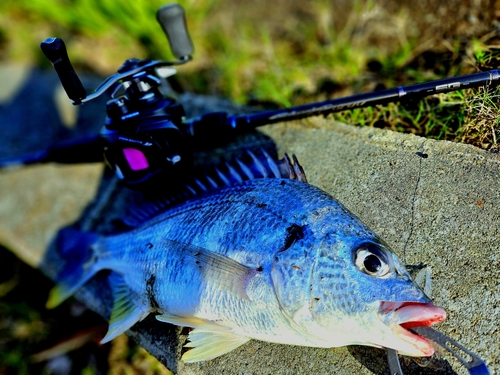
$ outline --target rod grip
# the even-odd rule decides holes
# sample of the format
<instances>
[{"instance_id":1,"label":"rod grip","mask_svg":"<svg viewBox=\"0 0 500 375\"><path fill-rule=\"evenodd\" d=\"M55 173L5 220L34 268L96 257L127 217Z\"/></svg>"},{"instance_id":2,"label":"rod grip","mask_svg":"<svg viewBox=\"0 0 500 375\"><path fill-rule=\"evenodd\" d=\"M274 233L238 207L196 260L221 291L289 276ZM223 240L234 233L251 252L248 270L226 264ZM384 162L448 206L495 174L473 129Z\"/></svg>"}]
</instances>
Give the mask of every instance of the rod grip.
<instances>
[{"instance_id":1,"label":"rod grip","mask_svg":"<svg viewBox=\"0 0 500 375\"><path fill-rule=\"evenodd\" d=\"M179 59L183 57L190 56L194 53L194 47L187 28L184 8L178 4L174 3L163 6L158 10L156 16L158 21L167 37L173 54Z\"/></svg>"},{"instance_id":2,"label":"rod grip","mask_svg":"<svg viewBox=\"0 0 500 375\"><path fill-rule=\"evenodd\" d=\"M40 47L42 51L52 64L58 75L62 85L68 96L75 104L79 104L87 95L86 91L73 68L69 59L65 45L62 39L56 37L54 38L49 38L40 43Z\"/></svg>"}]
</instances>

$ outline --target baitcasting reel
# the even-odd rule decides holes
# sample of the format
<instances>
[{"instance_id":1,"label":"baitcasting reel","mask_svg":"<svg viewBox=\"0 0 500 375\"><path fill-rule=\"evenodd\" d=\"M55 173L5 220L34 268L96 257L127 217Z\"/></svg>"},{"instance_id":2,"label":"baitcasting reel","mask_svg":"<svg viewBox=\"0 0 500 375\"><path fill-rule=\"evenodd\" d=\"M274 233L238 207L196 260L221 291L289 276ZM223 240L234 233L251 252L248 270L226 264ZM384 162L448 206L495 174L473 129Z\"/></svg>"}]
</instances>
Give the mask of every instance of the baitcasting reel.
<instances>
[{"instance_id":1,"label":"baitcasting reel","mask_svg":"<svg viewBox=\"0 0 500 375\"><path fill-rule=\"evenodd\" d=\"M77 105L90 101L111 90L111 98L106 105L107 116L99 138L85 141L88 146L96 142L101 143L104 159L120 178L131 184L136 184L147 181L155 175L167 169L180 168L184 161L185 145L184 134L180 128L185 114L183 107L174 100L166 97L160 92L161 80L177 73L173 66L183 64L190 60L194 49L186 27L184 9L177 4L171 4L158 9L157 19L167 36L173 53L178 61L158 61L131 59L125 61L115 74L107 78L91 95L87 95L86 91L71 64L63 41L59 38L49 38L41 43L41 49L53 65L69 98ZM89 153L82 158L102 160L98 147L88 148ZM71 153L70 146L63 149Z\"/></svg>"},{"instance_id":2,"label":"baitcasting reel","mask_svg":"<svg viewBox=\"0 0 500 375\"><path fill-rule=\"evenodd\" d=\"M164 96L159 89L163 79L176 73L174 66L188 62L195 51L186 26L184 9L178 4L171 4L158 9L157 18L167 37L176 61L165 61L129 59L112 75L106 79L92 94L88 95L71 64L63 41L58 38L50 38L41 43L42 50L52 63L66 92L76 106L94 99L106 92L111 91L111 97L106 106L107 117L99 136L70 143L54 145L44 152L12 158L0 159L0 168L16 164L29 164L46 162L77 163L105 161L124 182L139 188L162 176L171 180L189 168L191 157L190 146L195 138L203 139L230 135L264 125L347 110L399 101L417 100L430 95L470 88L496 86L500 81L500 71L494 70L378 91L282 109L237 116L230 115L223 112L209 113L197 119L186 121L183 107L173 99Z\"/></svg>"}]
</instances>

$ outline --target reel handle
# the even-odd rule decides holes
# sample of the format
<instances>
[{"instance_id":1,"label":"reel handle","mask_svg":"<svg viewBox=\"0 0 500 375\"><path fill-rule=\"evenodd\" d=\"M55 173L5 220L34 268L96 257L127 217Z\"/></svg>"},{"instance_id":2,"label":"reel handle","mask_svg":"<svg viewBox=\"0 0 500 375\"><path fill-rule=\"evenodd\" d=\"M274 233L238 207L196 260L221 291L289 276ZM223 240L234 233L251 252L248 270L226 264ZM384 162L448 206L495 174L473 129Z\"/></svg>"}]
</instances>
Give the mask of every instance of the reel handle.
<instances>
[{"instance_id":1,"label":"reel handle","mask_svg":"<svg viewBox=\"0 0 500 375\"><path fill-rule=\"evenodd\" d=\"M171 49L175 57L179 59L190 57L194 52L194 47L187 28L184 8L178 4L174 3L163 6L158 9L156 16L157 20L162 28L167 37Z\"/></svg>"},{"instance_id":2,"label":"reel handle","mask_svg":"<svg viewBox=\"0 0 500 375\"><path fill-rule=\"evenodd\" d=\"M59 77L63 87L69 98L73 100L74 104L80 104L82 100L88 95L79 78L73 68L69 59L65 45L62 39L56 37L54 38L49 38L43 41L40 45L41 50L50 61L51 62Z\"/></svg>"}]
</instances>

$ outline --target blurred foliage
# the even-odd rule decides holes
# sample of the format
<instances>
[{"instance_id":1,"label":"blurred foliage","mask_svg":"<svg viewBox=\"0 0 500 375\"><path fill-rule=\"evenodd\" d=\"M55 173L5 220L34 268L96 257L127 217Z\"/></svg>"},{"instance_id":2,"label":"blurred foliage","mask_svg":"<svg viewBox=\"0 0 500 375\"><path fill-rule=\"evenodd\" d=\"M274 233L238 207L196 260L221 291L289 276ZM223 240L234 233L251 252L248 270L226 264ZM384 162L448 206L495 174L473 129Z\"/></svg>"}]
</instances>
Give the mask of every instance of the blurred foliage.
<instances>
[{"instance_id":1,"label":"blurred foliage","mask_svg":"<svg viewBox=\"0 0 500 375\"><path fill-rule=\"evenodd\" d=\"M284 105L299 102L303 93L315 94L321 81L327 79L358 90L366 86L369 79L382 79L386 85L395 83L397 70L406 70L405 81L435 78L436 74L447 75L450 71L449 62L435 73L418 66L409 66L413 59L438 43L426 34L422 36L408 8L400 7L393 10L384 7L383 2L367 1L336 1L316 0L305 3L297 0L271 2L257 1L251 4L241 1L219 0L184 0L179 2L187 11L188 24L196 49L194 61L183 67L179 77L187 90L223 95L239 102L246 102L253 98L262 101L271 101ZM2 60L32 62L48 66L47 62L38 49L39 42L49 36L61 36L66 42L71 59L79 69L87 69L106 75L111 74L127 57L171 58L165 37L155 20L156 9L165 4L163 0L138 1L94 0L3 0L0 4L2 45L0 49ZM381 64L380 77L375 76L366 67L372 60Z\"/></svg>"},{"instance_id":2,"label":"blurred foliage","mask_svg":"<svg viewBox=\"0 0 500 375\"><path fill-rule=\"evenodd\" d=\"M306 2L296 0L256 1L249 3L242 0L181 0L180 4L186 9L188 25L196 49L193 61L179 68L175 86L191 92L219 95L240 103L273 107L287 106L473 72L479 68L486 69L495 58L497 31L495 3L484 0L440 3L428 0L410 3L387 0L313 0ZM156 9L165 4L163 0L3 0L0 4L0 61L31 63L46 67L50 65L38 49L39 42L50 36L59 36L65 41L72 61L79 72L91 72L105 76L111 74L129 57L171 59L167 41L155 19ZM391 105L386 108L365 109L334 116L340 120L359 125L378 126L434 138L468 142L487 149L496 148L494 143L476 143L476 137L463 136L464 121L474 121L474 115L464 116L463 109L468 97L475 93L464 93L460 105L455 94L426 99L418 107ZM499 132L497 125L487 131ZM497 137L488 136L492 142Z\"/></svg>"},{"instance_id":3,"label":"blurred foliage","mask_svg":"<svg viewBox=\"0 0 500 375\"><path fill-rule=\"evenodd\" d=\"M20 261L8 250L0 246L0 322L0 375L56 374L138 374L171 375L173 374L143 349L123 335L105 345L99 343L107 329L107 324L102 318L72 298L54 310L46 310L45 305L49 289L54 284L38 271L31 268Z\"/></svg>"},{"instance_id":4,"label":"blurred foliage","mask_svg":"<svg viewBox=\"0 0 500 375\"><path fill-rule=\"evenodd\" d=\"M35 270L24 264L19 260L8 250L0 246L0 313L0 374L23 374L52 373L51 366L61 364L61 356L46 357L44 361L38 361L34 355L47 349L54 345L62 343L73 335L83 331L95 331L95 327L105 327L103 319L85 309L81 304L73 301L66 303L58 309L49 311L45 309L45 304L48 290L52 286L52 282ZM81 344L78 351L74 351L71 361L75 367L85 368L89 363L94 363L94 367L102 368L102 362L107 363L107 357L108 347L98 345L95 335Z\"/></svg>"}]
</instances>

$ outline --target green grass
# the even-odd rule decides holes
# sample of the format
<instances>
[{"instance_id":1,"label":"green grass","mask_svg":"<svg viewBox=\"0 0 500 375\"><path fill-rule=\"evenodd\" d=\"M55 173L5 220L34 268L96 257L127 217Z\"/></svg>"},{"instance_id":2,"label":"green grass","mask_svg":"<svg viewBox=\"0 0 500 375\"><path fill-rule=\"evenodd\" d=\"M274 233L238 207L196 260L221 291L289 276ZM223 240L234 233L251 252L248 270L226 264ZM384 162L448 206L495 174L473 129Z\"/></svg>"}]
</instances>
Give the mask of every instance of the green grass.
<instances>
[{"instance_id":1,"label":"green grass","mask_svg":"<svg viewBox=\"0 0 500 375\"><path fill-rule=\"evenodd\" d=\"M291 6L298 14L283 17L261 18L264 8L257 12L248 12L250 6L234 5L230 2L210 0L190 1L179 1L187 10L189 27L196 47L195 62L185 69L185 84L192 90L215 92L239 102L245 102L250 95L264 101L274 101L283 105L289 105L294 92L300 89L308 93L315 92L317 80L327 77L340 82L347 82L361 73L368 59L386 60L388 66L399 67L413 49L412 43L407 42L384 51L366 41L356 30L362 29L369 20L361 15L375 11L374 2L354 1L341 28L337 29L331 16L324 17L330 12L331 3L327 1L311 1L309 10L296 4ZM155 20L155 12L165 2L161 0L118 1L112 0L4 0L0 6L6 25L2 30L5 40L4 55L7 60L32 60L47 65L37 48L40 41L49 36L57 35L66 40L72 61L79 67L93 67L101 73L110 74L128 57L171 58L166 40ZM246 17L239 15L239 10L244 7ZM268 11L280 10L281 5Z\"/></svg>"},{"instance_id":2,"label":"green grass","mask_svg":"<svg viewBox=\"0 0 500 375\"><path fill-rule=\"evenodd\" d=\"M446 94L442 94L429 97L414 103L392 103L382 106L363 108L334 114L333 117L339 121L362 126L373 126L385 128L400 132L412 133L435 139L453 139L460 135L466 119L466 112L467 105L465 92L463 90Z\"/></svg>"},{"instance_id":3,"label":"green grass","mask_svg":"<svg viewBox=\"0 0 500 375\"><path fill-rule=\"evenodd\" d=\"M195 48L194 61L179 68L178 80L186 91L223 96L240 103L288 106L353 94L473 72L478 68L494 69L499 52L490 42L497 34L485 33L483 29L465 39L461 36L430 39L425 30L415 31L415 15L403 6L389 9L372 0L357 0L339 5L335 1L315 0L306 3L296 0L282 4L260 1L250 4L240 0L182 0ZM0 59L9 62L29 62L46 67L50 65L37 48L41 40L56 35L63 38L77 71L84 72L91 71L105 76L111 74L129 57L171 59L167 41L155 19L156 9L165 4L164 0L3 0L0 4ZM355 110L335 115L335 119L361 126L377 126L433 138L472 143L485 149L495 149L498 126L497 122L478 129L475 125L475 92L468 91L435 96L416 103ZM491 135L483 137L472 135L472 129ZM497 99L482 101L495 105Z\"/></svg>"}]
</instances>

